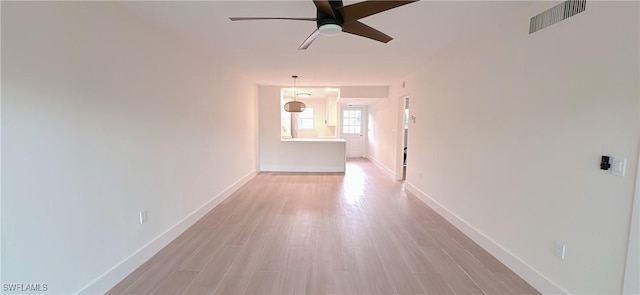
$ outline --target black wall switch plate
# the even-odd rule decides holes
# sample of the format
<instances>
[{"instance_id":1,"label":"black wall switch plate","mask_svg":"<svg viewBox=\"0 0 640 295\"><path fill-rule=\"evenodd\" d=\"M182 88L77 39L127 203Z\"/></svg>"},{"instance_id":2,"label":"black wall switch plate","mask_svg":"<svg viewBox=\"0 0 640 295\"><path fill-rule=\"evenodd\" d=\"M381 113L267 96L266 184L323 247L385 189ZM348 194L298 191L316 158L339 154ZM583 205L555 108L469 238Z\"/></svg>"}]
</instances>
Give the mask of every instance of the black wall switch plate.
<instances>
[{"instance_id":1,"label":"black wall switch plate","mask_svg":"<svg viewBox=\"0 0 640 295\"><path fill-rule=\"evenodd\" d=\"M608 156L602 156L601 158L600 169L603 170L609 170L611 166L610 161L610 157Z\"/></svg>"}]
</instances>

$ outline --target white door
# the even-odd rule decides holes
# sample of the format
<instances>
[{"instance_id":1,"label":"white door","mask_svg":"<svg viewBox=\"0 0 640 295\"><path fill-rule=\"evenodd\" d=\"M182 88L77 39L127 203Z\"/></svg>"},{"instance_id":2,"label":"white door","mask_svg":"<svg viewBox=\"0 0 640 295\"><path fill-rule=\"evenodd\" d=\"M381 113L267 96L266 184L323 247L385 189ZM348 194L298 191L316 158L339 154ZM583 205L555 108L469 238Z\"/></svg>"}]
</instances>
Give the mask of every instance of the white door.
<instances>
[{"instance_id":1,"label":"white door","mask_svg":"<svg viewBox=\"0 0 640 295\"><path fill-rule=\"evenodd\" d=\"M364 157L364 138L365 128L364 107L344 107L342 110L341 123L342 133L341 131L342 136L346 141L346 156L349 158L360 157Z\"/></svg>"}]
</instances>

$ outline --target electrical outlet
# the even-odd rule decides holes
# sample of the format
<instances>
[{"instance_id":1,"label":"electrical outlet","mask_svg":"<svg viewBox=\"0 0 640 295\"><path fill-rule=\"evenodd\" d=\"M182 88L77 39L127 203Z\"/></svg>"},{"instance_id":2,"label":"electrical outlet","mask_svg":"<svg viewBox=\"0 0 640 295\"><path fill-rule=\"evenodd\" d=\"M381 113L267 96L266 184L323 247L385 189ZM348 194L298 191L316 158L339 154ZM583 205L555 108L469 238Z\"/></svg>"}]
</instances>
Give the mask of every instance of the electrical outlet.
<instances>
[{"instance_id":1,"label":"electrical outlet","mask_svg":"<svg viewBox=\"0 0 640 295\"><path fill-rule=\"evenodd\" d=\"M566 245L561 242L557 241L555 242L554 251L554 255L560 259L563 260L565 259L566 247Z\"/></svg>"},{"instance_id":2,"label":"electrical outlet","mask_svg":"<svg viewBox=\"0 0 640 295\"><path fill-rule=\"evenodd\" d=\"M146 223L148 219L148 215L147 210L144 210L139 212L139 220L140 224L142 224Z\"/></svg>"}]
</instances>

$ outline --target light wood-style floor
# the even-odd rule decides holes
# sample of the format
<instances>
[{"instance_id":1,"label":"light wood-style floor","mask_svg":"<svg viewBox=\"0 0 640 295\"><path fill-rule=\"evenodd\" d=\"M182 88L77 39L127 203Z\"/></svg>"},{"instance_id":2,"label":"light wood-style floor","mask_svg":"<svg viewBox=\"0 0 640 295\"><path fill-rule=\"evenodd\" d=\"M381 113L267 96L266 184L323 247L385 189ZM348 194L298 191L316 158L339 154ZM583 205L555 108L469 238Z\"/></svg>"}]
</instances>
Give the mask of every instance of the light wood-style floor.
<instances>
[{"instance_id":1,"label":"light wood-style floor","mask_svg":"<svg viewBox=\"0 0 640 295\"><path fill-rule=\"evenodd\" d=\"M260 174L113 288L107 294L406 294L539 294L538 292L416 198L404 191L402 182L394 181L368 160L348 161L346 174Z\"/></svg>"}]
</instances>

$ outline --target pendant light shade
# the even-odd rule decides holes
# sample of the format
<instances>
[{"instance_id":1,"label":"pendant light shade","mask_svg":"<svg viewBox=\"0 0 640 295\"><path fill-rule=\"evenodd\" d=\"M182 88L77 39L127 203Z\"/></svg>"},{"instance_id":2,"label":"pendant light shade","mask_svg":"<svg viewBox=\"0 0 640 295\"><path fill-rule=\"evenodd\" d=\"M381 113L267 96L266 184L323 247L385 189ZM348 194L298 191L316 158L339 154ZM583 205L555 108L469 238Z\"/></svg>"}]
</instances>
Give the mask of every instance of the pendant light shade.
<instances>
[{"instance_id":1,"label":"pendant light shade","mask_svg":"<svg viewBox=\"0 0 640 295\"><path fill-rule=\"evenodd\" d=\"M287 102L284 106L284 110L288 112L302 112L306 109L306 105L302 102L298 101L289 101L291 102Z\"/></svg>"},{"instance_id":2,"label":"pendant light shade","mask_svg":"<svg viewBox=\"0 0 640 295\"><path fill-rule=\"evenodd\" d=\"M294 92L293 97L293 101L288 102L284 104L284 109L286 112L297 113L303 112L306 108L306 106L303 102L295 100L296 96L296 89L295 84L296 86L296 80L298 76L294 75L292 77L294 80L294 85L293 90Z\"/></svg>"}]
</instances>

